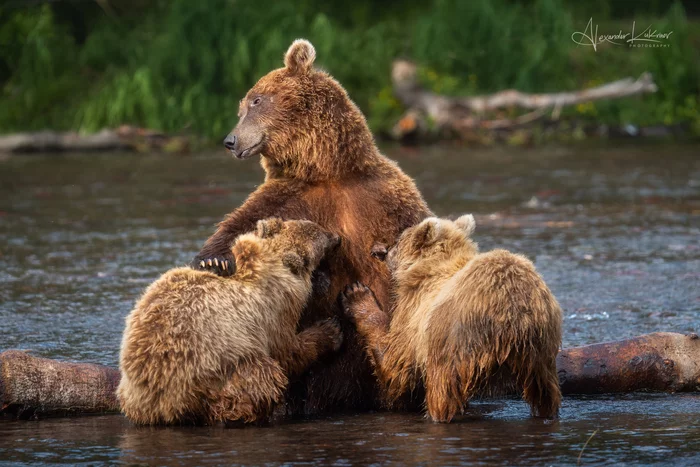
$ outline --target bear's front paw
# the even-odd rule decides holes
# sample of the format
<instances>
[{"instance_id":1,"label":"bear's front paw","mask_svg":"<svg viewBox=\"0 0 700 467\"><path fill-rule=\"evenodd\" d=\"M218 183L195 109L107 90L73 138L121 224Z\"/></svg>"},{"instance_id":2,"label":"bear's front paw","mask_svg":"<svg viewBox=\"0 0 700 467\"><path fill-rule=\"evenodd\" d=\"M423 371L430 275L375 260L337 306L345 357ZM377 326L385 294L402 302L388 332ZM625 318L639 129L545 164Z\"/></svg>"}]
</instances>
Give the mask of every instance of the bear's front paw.
<instances>
[{"instance_id":1,"label":"bear's front paw","mask_svg":"<svg viewBox=\"0 0 700 467\"><path fill-rule=\"evenodd\" d=\"M356 318L358 313L366 312L366 307L360 306L368 300L374 301L374 296L371 289L359 281L347 286L341 294L341 305L345 314L351 318Z\"/></svg>"},{"instance_id":2,"label":"bear's front paw","mask_svg":"<svg viewBox=\"0 0 700 467\"><path fill-rule=\"evenodd\" d=\"M208 271L223 277L227 277L232 275L235 273L236 267L235 261L232 256L224 255L216 255L218 256L202 257L196 257L193 261L191 265L194 269L199 270Z\"/></svg>"},{"instance_id":3,"label":"bear's front paw","mask_svg":"<svg viewBox=\"0 0 700 467\"><path fill-rule=\"evenodd\" d=\"M343 335L340 324L337 318L333 317L316 323L318 328L327 339L328 344L328 350L335 352L339 350L343 342Z\"/></svg>"}]
</instances>

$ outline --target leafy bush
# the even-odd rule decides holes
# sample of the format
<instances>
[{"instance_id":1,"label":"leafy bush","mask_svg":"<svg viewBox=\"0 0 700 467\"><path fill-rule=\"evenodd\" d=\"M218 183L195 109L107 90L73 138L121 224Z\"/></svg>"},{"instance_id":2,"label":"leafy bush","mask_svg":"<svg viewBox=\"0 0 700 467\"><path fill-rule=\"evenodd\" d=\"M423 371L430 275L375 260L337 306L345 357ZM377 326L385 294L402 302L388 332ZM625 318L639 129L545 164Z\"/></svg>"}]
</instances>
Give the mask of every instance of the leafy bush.
<instances>
[{"instance_id":1,"label":"leafy bush","mask_svg":"<svg viewBox=\"0 0 700 467\"><path fill-rule=\"evenodd\" d=\"M572 25L569 13L558 0L536 0L527 7L502 0L476 0L467 2L458 0L437 0L431 12L418 21L413 46L414 56L418 61L442 73L464 78L474 76L479 84L479 91L495 91L511 87L526 91L548 90L565 87L573 83L567 75L567 53L571 44L566 39L571 35Z\"/></svg>"},{"instance_id":2,"label":"leafy bush","mask_svg":"<svg viewBox=\"0 0 700 467\"><path fill-rule=\"evenodd\" d=\"M435 0L431 2L354 2L303 0L299 2L218 0L195 2L188 0L110 0L106 12L94 2L29 3L23 8L16 2L0 6L0 132L47 128L93 131L126 123L170 131L188 130L217 141L235 124L238 101L259 77L282 64L283 50L297 37L308 37L318 49L318 65L332 72L366 113L374 130L386 129L403 110L391 93L390 62L400 55L418 60L422 82L437 92L451 94L478 94L511 87L533 92L573 89L650 70L661 88L655 96L591 105L572 110L576 115L620 123L698 122L698 45L680 2L666 11L655 1L639 3L645 12L665 14L654 26L674 31L672 47L640 51L612 50L604 56L579 48L569 39L576 23L571 14L579 3L561 0ZM619 5L611 9L611 16L625 10Z\"/></svg>"}]
</instances>

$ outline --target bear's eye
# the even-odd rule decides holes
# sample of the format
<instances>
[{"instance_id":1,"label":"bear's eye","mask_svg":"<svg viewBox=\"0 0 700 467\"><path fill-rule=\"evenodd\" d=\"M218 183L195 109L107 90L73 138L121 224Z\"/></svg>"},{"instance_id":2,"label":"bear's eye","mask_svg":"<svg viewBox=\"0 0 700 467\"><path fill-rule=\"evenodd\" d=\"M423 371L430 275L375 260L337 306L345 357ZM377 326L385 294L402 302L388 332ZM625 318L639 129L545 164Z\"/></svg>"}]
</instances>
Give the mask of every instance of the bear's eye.
<instances>
[{"instance_id":1,"label":"bear's eye","mask_svg":"<svg viewBox=\"0 0 700 467\"><path fill-rule=\"evenodd\" d=\"M260 98L262 97L257 97L252 101L251 106L255 106L260 104L262 99Z\"/></svg>"}]
</instances>

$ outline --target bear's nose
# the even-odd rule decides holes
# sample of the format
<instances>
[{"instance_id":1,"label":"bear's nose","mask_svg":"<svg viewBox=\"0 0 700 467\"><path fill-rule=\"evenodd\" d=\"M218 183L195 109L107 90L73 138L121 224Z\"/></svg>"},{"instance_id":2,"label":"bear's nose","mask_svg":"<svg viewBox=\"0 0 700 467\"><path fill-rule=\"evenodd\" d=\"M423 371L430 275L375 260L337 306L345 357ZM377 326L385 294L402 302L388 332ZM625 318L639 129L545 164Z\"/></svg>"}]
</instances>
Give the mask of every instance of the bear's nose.
<instances>
[{"instance_id":1,"label":"bear's nose","mask_svg":"<svg viewBox=\"0 0 700 467\"><path fill-rule=\"evenodd\" d=\"M229 150L233 150L235 147L236 141L237 139L235 135L229 134L224 140L224 146Z\"/></svg>"}]
</instances>

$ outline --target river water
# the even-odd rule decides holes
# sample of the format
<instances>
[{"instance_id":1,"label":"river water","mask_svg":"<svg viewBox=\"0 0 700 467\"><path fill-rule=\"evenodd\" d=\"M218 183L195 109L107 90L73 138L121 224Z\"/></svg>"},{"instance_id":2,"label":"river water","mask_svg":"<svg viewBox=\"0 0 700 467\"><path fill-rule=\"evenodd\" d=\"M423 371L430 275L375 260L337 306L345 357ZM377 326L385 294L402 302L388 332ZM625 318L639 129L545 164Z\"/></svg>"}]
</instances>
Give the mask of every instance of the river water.
<instances>
[{"instance_id":1,"label":"river water","mask_svg":"<svg viewBox=\"0 0 700 467\"><path fill-rule=\"evenodd\" d=\"M495 148L479 149L445 145L426 148L384 148L417 183L433 210L439 215L476 214L476 239L483 250L501 247L529 255L564 308L564 347L624 338L655 331L700 332L700 149L696 146L587 146L526 149ZM84 154L16 156L0 160L0 349L30 349L42 357L116 365L124 318L143 289L166 269L188 263L223 215L242 202L264 177L255 161L233 161L222 149L193 155ZM20 422L0 418L0 465L26 464L273 465L279 464L566 465L586 464L631 465L700 465L700 394L670 395L636 395L565 398L559 422L530 419L525 404L517 400L480 401L457 424L435 425L414 414L384 413L343 414L284 422L272 427L227 430L222 428L137 428L118 415Z\"/></svg>"}]
</instances>

